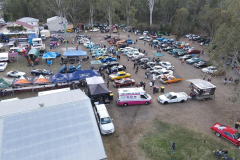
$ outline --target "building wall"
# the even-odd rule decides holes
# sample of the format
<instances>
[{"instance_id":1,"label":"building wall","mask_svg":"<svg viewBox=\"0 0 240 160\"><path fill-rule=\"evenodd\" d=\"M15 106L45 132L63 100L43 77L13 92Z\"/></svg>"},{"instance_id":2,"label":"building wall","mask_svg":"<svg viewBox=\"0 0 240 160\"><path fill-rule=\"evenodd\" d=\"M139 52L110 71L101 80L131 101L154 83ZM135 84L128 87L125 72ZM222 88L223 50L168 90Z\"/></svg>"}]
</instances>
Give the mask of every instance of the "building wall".
<instances>
[{"instance_id":1,"label":"building wall","mask_svg":"<svg viewBox=\"0 0 240 160\"><path fill-rule=\"evenodd\" d=\"M0 29L0 33L3 33L10 32L7 28L7 27ZM30 28L24 27L24 28L28 31L32 31L35 30ZM14 25L15 26L20 26L20 25L13 23L15 24L9 25L12 26Z\"/></svg>"}]
</instances>

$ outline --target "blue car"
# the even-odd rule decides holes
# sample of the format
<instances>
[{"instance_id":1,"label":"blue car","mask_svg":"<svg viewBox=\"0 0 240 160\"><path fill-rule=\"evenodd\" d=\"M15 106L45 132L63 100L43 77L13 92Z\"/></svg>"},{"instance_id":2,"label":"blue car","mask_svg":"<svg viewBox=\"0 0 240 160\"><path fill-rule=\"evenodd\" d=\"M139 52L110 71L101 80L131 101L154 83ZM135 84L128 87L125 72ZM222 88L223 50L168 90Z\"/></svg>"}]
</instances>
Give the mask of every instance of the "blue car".
<instances>
[{"instance_id":1,"label":"blue car","mask_svg":"<svg viewBox=\"0 0 240 160\"><path fill-rule=\"evenodd\" d=\"M132 44L132 39L128 39L128 44Z\"/></svg>"},{"instance_id":2,"label":"blue car","mask_svg":"<svg viewBox=\"0 0 240 160\"><path fill-rule=\"evenodd\" d=\"M165 38L161 37L159 38L157 38L155 39L161 41Z\"/></svg>"},{"instance_id":3,"label":"blue car","mask_svg":"<svg viewBox=\"0 0 240 160\"><path fill-rule=\"evenodd\" d=\"M120 24L119 28L120 27L125 27L125 25L124 24Z\"/></svg>"},{"instance_id":4,"label":"blue car","mask_svg":"<svg viewBox=\"0 0 240 160\"><path fill-rule=\"evenodd\" d=\"M116 58L114 57L107 57L103 59L100 61L103 63L114 61L116 61Z\"/></svg>"}]
</instances>

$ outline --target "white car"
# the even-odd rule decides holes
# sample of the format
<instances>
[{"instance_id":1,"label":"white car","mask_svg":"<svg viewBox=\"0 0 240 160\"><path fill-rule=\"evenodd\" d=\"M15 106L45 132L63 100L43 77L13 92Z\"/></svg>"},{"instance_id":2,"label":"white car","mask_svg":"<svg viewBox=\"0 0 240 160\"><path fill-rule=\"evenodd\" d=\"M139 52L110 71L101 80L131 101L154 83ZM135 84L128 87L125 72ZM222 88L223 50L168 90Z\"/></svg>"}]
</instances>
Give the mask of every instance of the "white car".
<instances>
[{"instance_id":1,"label":"white car","mask_svg":"<svg viewBox=\"0 0 240 160\"><path fill-rule=\"evenodd\" d=\"M162 67L167 69L168 70L174 70L174 66L169 62L162 61L158 63L162 66Z\"/></svg>"},{"instance_id":2,"label":"white car","mask_svg":"<svg viewBox=\"0 0 240 160\"><path fill-rule=\"evenodd\" d=\"M151 72L155 70L159 70L159 71L163 69L163 67L161 66L154 66L152 67L147 69L147 71L151 73Z\"/></svg>"},{"instance_id":3,"label":"white car","mask_svg":"<svg viewBox=\"0 0 240 160\"><path fill-rule=\"evenodd\" d=\"M12 77L20 77L26 75L26 73L24 72L14 71L10 71L6 73L7 76Z\"/></svg>"},{"instance_id":4,"label":"white car","mask_svg":"<svg viewBox=\"0 0 240 160\"><path fill-rule=\"evenodd\" d=\"M150 39L150 37L146 36L142 36L138 38L140 39L138 40Z\"/></svg>"},{"instance_id":5,"label":"white car","mask_svg":"<svg viewBox=\"0 0 240 160\"><path fill-rule=\"evenodd\" d=\"M167 93L165 95L161 95L158 97L158 101L163 104L173 103L177 102L181 102L182 103L188 100L189 96L184 92L171 92Z\"/></svg>"},{"instance_id":6,"label":"white car","mask_svg":"<svg viewBox=\"0 0 240 160\"><path fill-rule=\"evenodd\" d=\"M0 62L0 71L4 71L6 68L8 64L7 62Z\"/></svg>"},{"instance_id":7,"label":"white car","mask_svg":"<svg viewBox=\"0 0 240 160\"><path fill-rule=\"evenodd\" d=\"M156 74L155 75L156 78L159 79L164 78L164 75L168 77L168 76L173 75L173 71L169 70L164 70L164 69L160 71Z\"/></svg>"},{"instance_id":8,"label":"white car","mask_svg":"<svg viewBox=\"0 0 240 160\"><path fill-rule=\"evenodd\" d=\"M96 32L100 29L94 28L88 31L92 32Z\"/></svg>"},{"instance_id":9,"label":"white car","mask_svg":"<svg viewBox=\"0 0 240 160\"><path fill-rule=\"evenodd\" d=\"M143 35L147 35L149 32L148 31L144 31L143 34Z\"/></svg>"},{"instance_id":10,"label":"white car","mask_svg":"<svg viewBox=\"0 0 240 160\"><path fill-rule=\"evenodd\" d=\"M103 104L98 105L94 106L94 111L96 118L98 124L100 129L100 132L105 135L106 134L110 134L114 132L114 126L112 122L112 120L109 115L105 105Z\"/></svg>"},{"instance_id":11,"label":"white car","mask_svg":"<svg viewBox=\"0 0 240 160\"><path fill-rule=\"evenodd\" d=\"M212 73L217 71L216 68L217 67L211 66L205 68L204 69L203 67L202 72L207 73Z\"/></svg>"}]
</instances>

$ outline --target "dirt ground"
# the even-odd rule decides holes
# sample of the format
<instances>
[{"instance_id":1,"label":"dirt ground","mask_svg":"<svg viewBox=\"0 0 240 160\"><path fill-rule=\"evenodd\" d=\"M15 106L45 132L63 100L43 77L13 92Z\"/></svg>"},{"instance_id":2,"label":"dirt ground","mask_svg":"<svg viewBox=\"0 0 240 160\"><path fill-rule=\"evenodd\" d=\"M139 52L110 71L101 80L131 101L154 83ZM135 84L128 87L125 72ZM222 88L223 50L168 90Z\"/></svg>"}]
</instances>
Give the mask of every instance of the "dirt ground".
<instances>
[{"instance_id":1,"label":"dirt ground","mask_svg":"<svg viewBox=\"0 0 240 160\"><path fill-rule=\"evenodd\" d=\"M219 141L221 141L232 150L236 151L237 147L222 139L216 138L210 128L213 124L217 122L234 127L235 121L239 116L240 109L238 104L229 100L230 95L233 93L234 87L232 84L223 85L223 80L225 77L212 78L212 83L217 87L215 100L203 101L189 100L184 103L180 103L165 105L159 104L157 100L159 93L153 95L149 83L151 79L144 79L144 74L146 70L140 69L136 75L133 66L133 62L128 62L126 56L122 55L119 64L124 64L127 68L127 72L131 73L133 79L138 83L141 81L146 82L146 92L152 96L152 104L148 105L139 105L124 107L118 106L114 100L107 106L110 116L112 117L115 128L114 134L102 137L107 155L109 160L135 159L139 160L148 159L138 147L138 141L144 133L152 130L153 120L157 118L160 120L170 123L176 124L205 134ZM188 79L202 78L206 76L207 79L210 75L204 75L200 69L196 69L194 66L186 64L181 64L180 60L170 55L166 52L162 52L165 56L160 58L163 61L169 61L175 66L174 75L179 75L185 79L180 83L170 84L168 88L158 80L155 82L155 86L165 86L165 93L172 91L183 91L188 94L190 93L189 82L185 81ZM6 77L6 72L10 70L26 71L28 76L32 67L26 67L27 62L24 58L20 58L18 62L10 63L5 72L0 73L0 77ZM93 42L109 45L104 39L105 34L97 33L82 33L91 36ZM148 56L153 57L153 53L157 53L154 49L149 47L148 44L143 45L143 41L138 40L137 44L131 46L138 48L142 48L148 52ZM40 64L33 68L44 68L53 70L56 74L60 66L60 57L50 69L45 63L40 60ZM197 49L201 50L205 49L196 42L193 44L183 37L181 40L189 43ZM231 75L234 79L240 76L234 71L229 70L227 73L227 78ZM16 95L21 98L36 96L36 94L28 93ZM90 62L82 62L83 69L90 69ZM113 90L115 100L116 96L116 90L110 81L109 90ZM122 32L121 32L119 37L122 39L127 39L127 34ZM56 51L62 52L66 50L62 44ZM140 37L133 34L129 37L134 41ZM69 49L75 49L77 45L75 41L75 44L69 44ZM71 41L75 34L68 35L68 40ZM201 55L200 58L208 60L207 55ZM81 44L80 49L87 51ZM49 40L46 41L46 46L49 46ZM114 35L118 38L118 34ZM100 42L99 36L102 38ZM172 144L169 141L169 146ZM171 36L167 38L174 38Z\"/></svg>"}]
</instances>

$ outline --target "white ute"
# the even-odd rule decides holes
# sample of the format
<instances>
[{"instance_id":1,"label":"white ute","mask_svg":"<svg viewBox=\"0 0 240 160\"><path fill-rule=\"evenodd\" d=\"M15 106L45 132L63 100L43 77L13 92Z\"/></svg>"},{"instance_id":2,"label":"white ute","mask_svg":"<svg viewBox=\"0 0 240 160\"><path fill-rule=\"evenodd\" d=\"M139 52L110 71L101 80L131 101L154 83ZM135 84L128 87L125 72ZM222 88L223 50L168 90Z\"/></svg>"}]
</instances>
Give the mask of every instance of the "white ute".
<instances>
[{"instance_id":1,"label":"white ute","mask_svg":"<svg viewBox=\"0 0 240 160\"><path fill-rule=\"evenodd\" d=\"M184 92L171 92L167 93L165 95L161 95L158 97L158 101L163 104L173 103L177 102L181 102L182 103L188 100L189 96Z\"/></svg>"},{"instance_id":2,"label":"white ute","mask_svg":"<svg viewBox=\"0 0 240 160\"><path fill-rule=\"evenodd\" d=\"M114 132L114 126L112 122L112 120L109 115L105 105L103 104L99 104L101 105L97 105L94 107L94 111L97 121L98 124L100 129L100 132L105 135L108 134L110 134Z\"/></svg>"}]
</instances>

